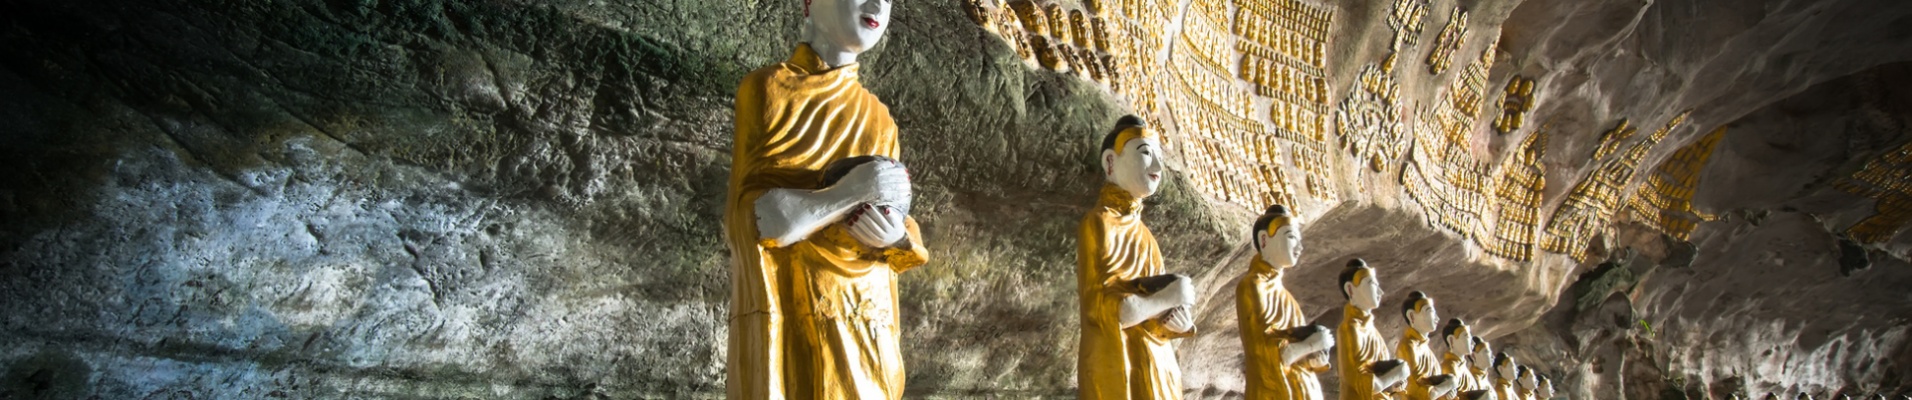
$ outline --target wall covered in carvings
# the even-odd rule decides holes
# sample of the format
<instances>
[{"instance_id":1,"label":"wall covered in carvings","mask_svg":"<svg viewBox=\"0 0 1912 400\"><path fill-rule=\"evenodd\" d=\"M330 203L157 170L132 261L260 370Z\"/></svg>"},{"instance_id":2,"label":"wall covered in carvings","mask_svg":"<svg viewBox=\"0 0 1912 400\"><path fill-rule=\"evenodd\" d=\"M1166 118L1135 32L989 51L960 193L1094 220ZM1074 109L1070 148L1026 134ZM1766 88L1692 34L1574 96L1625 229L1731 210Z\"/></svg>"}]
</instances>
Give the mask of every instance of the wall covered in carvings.
<instances>
[{"instance_id":1,"label":"wall covered in carvings","mask_svg":"<svg viewBox=\"0 0 1912 400\"><path fill-rule=\"evenodd\" d=\"M1332 267L1358 256L1379 266L1393 305L1413 289L1557 381L1569 398L1726 397L1733 394L1905 394L1912 386L1906 337L1912 250L1907 121L1912 118L1912 45L1903 28L1912 6L1872 1L1160 0L898 1L890 36L864 59L864 82L892 108L917 187L915 209L936 260L900 279L910 397L1069 397L1075 381L1074 231L1097 186L1093 151L1112 120L1133 112L1165 132L1172 177L1145 212L1173 268L1201 281L1200 336L1179 343L1189 398L1233 398L1242 388L1232 286L1247 264L1246 224L1265 203L1292 204L1305 225L1307 253L1290 286L1314 320L1340 319ZM797 1L153 1L0 2L0 227L0 398L705 398L721 396L728 283L717 223L728 170L734 84L748 71L787 57L802 16ZM1401 321L1382 317L1380 330L1394 338Z\"/></svg>"}]
</instances>

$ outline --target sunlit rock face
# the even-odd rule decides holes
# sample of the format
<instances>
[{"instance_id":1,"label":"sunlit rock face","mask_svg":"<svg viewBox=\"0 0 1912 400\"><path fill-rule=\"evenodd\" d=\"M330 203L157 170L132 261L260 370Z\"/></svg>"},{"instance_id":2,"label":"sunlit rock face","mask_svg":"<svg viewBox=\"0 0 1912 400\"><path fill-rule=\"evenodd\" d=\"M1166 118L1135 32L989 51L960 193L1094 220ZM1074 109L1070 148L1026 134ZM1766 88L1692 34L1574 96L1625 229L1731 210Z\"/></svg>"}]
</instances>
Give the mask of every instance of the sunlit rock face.
<instances>
[{"instance_id":1,"label":"sunlit rock face","mask_svg":"<svg viewBox=\"0 0 1912 400\"><path fill-rule=\"evenodd\" d=\"M1301 214L1307 251L1288 285L1315 320L1331 326L1341 317L1334 275L1350 256L1375 264L1387 291L1376 325L1393 340L1404 322L1391 310L1413 289L1550 377L1566 398L1693 398L1902 395L1912 390L1906 316L1912 315L1912 238L1897 234L1908 217L1906 128L1911 117L1912 4L1868 1L1347 1L1299 2L1327 24L1255 27L1241 13L1291 1L1057 1L1053 9L1085 15L1072 58L1030 52L1029 23L1001 24L1016 2L898 1L889 37L862 60L864 81L894 112L917 187L914 209L936 260L900 278L910 397L1071 397L1077 324L1073 267L1077 221L1094 200L1096 145L1117 116L1141 113L1167 136L1173 173L1144 213L1174 269L1201 281L1200 336L1180 343L1189 398L1238 398L1242 382L1232 286L1247 264L1247 224L1266 201L1288 202ZM721 398L728 276L718 225L730 154L732 90L746 71L784 59L797 40L801 2L404 1L222 2L15 2L0 5L0 183L0 398ZM1318 37L1320 48L1265 57L1296 72L1258 76L1253 56L1280 28ZM1533 81L1520 127L1502 130L1506 87L1517 76ZM1419 24L1389 22L1400 6L1425 8ZM1072 28L1073 17L1042 29L1043 43Z\"/></svg>"}]
</instances>

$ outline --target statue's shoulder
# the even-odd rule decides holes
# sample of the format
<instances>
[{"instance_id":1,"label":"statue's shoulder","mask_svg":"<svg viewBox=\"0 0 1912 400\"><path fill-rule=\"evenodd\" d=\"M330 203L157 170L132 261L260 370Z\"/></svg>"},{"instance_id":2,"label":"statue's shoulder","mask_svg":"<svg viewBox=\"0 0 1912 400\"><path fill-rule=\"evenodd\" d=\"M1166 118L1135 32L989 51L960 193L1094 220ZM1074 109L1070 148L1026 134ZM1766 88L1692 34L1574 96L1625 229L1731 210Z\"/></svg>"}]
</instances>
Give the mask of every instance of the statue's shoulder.
<instances>
[{"instance_id":1,"label":"statue's shoulder","mask_svg":"<svg viewBox=\"0 0 1912 400\"><path fill-rule=\"evenodd\" d=\"M759 92L763 91L766 83L780 73L787 73L787 68L784 67L783 63L776 63L756 69L745 75L738 87L738 92Z\"/></svg>"}]
</instances>

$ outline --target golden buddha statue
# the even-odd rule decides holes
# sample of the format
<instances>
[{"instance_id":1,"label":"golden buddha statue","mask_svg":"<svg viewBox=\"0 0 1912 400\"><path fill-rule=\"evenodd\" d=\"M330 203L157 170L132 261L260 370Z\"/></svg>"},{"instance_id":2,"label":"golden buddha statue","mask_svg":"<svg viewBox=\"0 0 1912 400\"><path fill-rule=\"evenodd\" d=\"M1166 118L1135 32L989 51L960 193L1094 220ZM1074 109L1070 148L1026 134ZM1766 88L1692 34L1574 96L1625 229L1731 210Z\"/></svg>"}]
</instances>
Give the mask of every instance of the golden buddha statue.
<instances>
[{"instance_id":1,"label":"golden buddha statue","mask_svg":"<svg viewBox=\"0 0 1912 400\"><path fill-rule=\"evenodd\" d=\"M1334 339L1326 327L1309 324L1298 302L1286 288L1282 279L1286 271L1296 266L1302 249L1300 228L1282 205L1268 207L1252 227L1251 240L1258 252L1237 285L1237 313L1245 355L1246 389L1245 398L1251 400L1320 400L1324 398L1316 375L1329 370L1327 351Z\"/></svg>"},{"instance_id":2,"label":"golden buddha statue","mask_svg":"<svg viewBox=\"0 0 1912 400\"><path fill-rule=\"evenodd\" d=\"M1408 370L1406 385L1406 398L1410 400L1430 400L1447 398L1455 391L1457 383L1453 376L1443 372L1438 358L1429 346L1428 334L1433 331L1438 318L1433 300L1420 291L1412 291L1402 305L1402 315L1407 323L1396 351L1396 356L1405 363Z\"/></svg>"},{"instance_id":3,"label":"golden buddha statue","mask_svg":"<svg viewBox=\"0 0 1912 400\"><path fill-rule=\"evenodd\" d=\"M1504 352L1499 352L1495 358L1494 367L1496 376L1494 380L1494 390L1497 398L1507 400L1525 400L1517 387L1517 383L1520 368L1513 357Z\"/></svg>"},{"instance_id":4,"label":"golden buddha statue","mask_svg":"<svg viewBox=\"0 0 1912 400\"><path fill-rule=\"evenodd\" d=\"M1125 116L1103 140L1101 161L1105 182L1095 205L1080 222L1078 250L1078 276L1081 323L1078 370L1079 398L1087 400L1116 399L1180 399L1180 370L1171 340L1195 335L1191 312L1195 294L1191 280L1184 276L1167 274L1154 237L1141 220L1142 199L1154 193L1159 187L1163 165L1160 159L1161 144L1158 135L1135 116Z\"/></svg>"},{"instance_id":5,"label":"golden buddha statue","mask_svg":"<svg viewBox=\"0 0 1912 400\"><path fill-rule=\"evenodd\" d=\"M1518 376L1516 390L1521 400L1536 400L1538 384L1536 377L1536 371L1527 366L1520 366L1518 369Z\"/></svg>"},{"instance_id":6,"label":"golden buddha statue","mask_svg":"<svg viewBox=\"0 0 1912 400\"><path fill-rule=\"evenodd\" d=\"M1373 270L1364 260L1352 259L1339 277L1339 287L1349 303L1345 306L1336 347L1337 357L1336 363L1340 373L1339 393L1342 400L1361 400L1394 399L1408 372L1401 361L1386 358L1385 342L1374 327L1372 310L1377 307L1384 293Z\"/></svg>"},{"instance_id":7,"label":"golden buddha statue","mask_svg":"<svg viewBox=\"0 0 1912 400\"><path fill-rule=\"evenodd\" d=\"M1492 378L1494 354L1489 343L1478 335L1472 338L1472 353L1468 364L1469 374L1474 380L1471 390L1487 390L1492 391L1496 389Z\"/></svg>"},{"instance_id":8,"label":"golden buddha statue","mask_svg":"<svg viewBox=\"0 0 1912 400\"><path fill-rule=\"evenodd\" d=\"M899 154L897 129L885 105L860 85L855 56L879 42L889 21L890 2L883 0L815 0L806 6L805 40L788 60L747 74L737 92L732 167L724 215L725 242L731 254L731 292L726 387L729 399L897 399L903 394L903 366L896 345L894 273L923 264L929 259L915 221L907 216L910 189L907 171L894 160ZM857 156L883 156L860 160L819 188L827 165Z\"/></svg>"},{"instance_id":9,"label":"golden buddha statue","mask_svg":"<svg viewBox=\"0 0 1912 400\"><path fill-rule=\"evenodd\" d=\"M1462 320L1455 318L1449 320L1441 330L1441 336L1447 350L1441 354L1441 370L1445 373L1454 377L1457 391L1463 391L1477 390L1474 377L1469 371L1468 358L1472 340L1471 329Z\"/></svg>"}]
</instances>

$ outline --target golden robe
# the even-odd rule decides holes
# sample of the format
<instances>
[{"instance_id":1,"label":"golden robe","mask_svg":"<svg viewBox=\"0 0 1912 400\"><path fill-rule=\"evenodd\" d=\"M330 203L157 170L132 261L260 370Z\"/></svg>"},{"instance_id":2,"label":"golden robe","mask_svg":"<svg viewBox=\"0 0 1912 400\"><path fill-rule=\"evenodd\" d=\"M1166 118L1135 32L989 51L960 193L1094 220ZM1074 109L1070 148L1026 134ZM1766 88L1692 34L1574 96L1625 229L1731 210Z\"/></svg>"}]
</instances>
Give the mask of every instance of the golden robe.
<instances>
[{"instance_id":1,"label":"golden robe","mask_svg":"<svg viewBox=\"0 0 1912 400\"><path fill-rule=\"evenodd\" d=\"M731 292L726 383L729 399L825 399L827 393L884 393L877 398L897 398L901 393L902 364L893 347L897 333L892 311L888 325L831 313L839 309L815 306L817 300L868 300L875 305L886 295L889 309L894 310L893 272L923 264L928 259L913 218L906 222L909 245L872 255L853 240L843 243L839 226L814 233L811 242L776 249L761 242L756 224L755 201L766 191L779 188L809 189L819 185L822 168L834 161L854 156L877 155L900 158L896 127L885 106L857 82L858 66L854 64L831 68L807 45L799 45L790 60L748 73L738 88L732 163L723 227L731 259ZM799 292L810 304L789 305L794 274L812 286ZM804 324L786 325L786 310L803 320ZM846 333L861 335L855 341L844 337ZM859 314L869 309L852 307Z\"/></svg>"},{"instance_id":2,"label":"golden robe","mask_svg":"<svg viewBox=\"0 0 1912 400\"><path fill-rule=\"evenodd\" d=\"M1342 400L1378 400L1395 398L1389 393L1375 393L1373 382L1375 375L1372 369L1374 363L1386 360L1385 343L1372 324L1373 315L1350 304L1344 307L1344 317L1337 332L1337 367L1340 373L1339 395Z\"/></svg>"},{"instance_id":3,"label":"golden robe","mask_svg":"<svg viewBox=\"0 0 1912 400\"><path fill-rule=\"evenodd\" d=\"M1130 399L1176 400L1182 396L1179 369L1171 339L1194 336L1195 331L1176 333L1166 328L1157 317L1125 329L1120 326L1119 313L1121 301L1127 296L1143 294L1135 279L1166 274L1156 240L1141 220L1141 201L1117 186L1109 184L1102 188L1095 207L1084 217L1080 226L1078 249L1078 275L1081 330L1078 363L1079 398L1085 400Z\"/></svg>"},{"instance_id":4,"label":"golden robe","mask_svg":"<svg viewBox=\"0 0 1912 400\"><path fill-rule=\"evenodd\" d=\"M1282 365L1282 352L1291 342L1288 331L1308 324L1299 303L1283 285L1281 278L1283 272L1276 269L1259 257L1254 257L1249 272L1243 276L1237 286L1237 313L1246 360L1245 365L1247 384L1245 398L1251 400L1320 400L1324 398L1316 374L1327 371L1328 366L1325 357L1309 356L1298 360L1292 365Z\"/></svg>"},{"instance_id":5,"label":"golden robe","mask_svg":"<svg viewBox=\"0 0 1912 400\"><path fill-rule=\"evenodd\" d=\"M1456 393L1477 390L1485 390L1489 388L1478 385L1475 378L1470 371L1465 358L1457 356L1450 352L1442 354L1442 369L1443 373L1449 374L1455 379L1456 385Z\"/></svg>"},{"instance_id":6,"label":"golden robe","mask_svg":"<svg viewBox=\"0 0 1912 400\"><path fill-rule=\"evenodd\" d=\"M1405 398L1409 400L1432 400L1432 386L1429 381L1435 376L1443 374L1439 361L1428 345L1428 337L1411 326L1406 328L1402 339L1397 346L1396 357L1404 362L1408 371Z\"/></svg>"},{"instance_id":7,"label":"golden robe","mask_svg":"<svg viewBox=\"0 0 1912 400\"><path fill-rule=\"evenodd\" d=\"M1496 398L1503 400L1524 400L1526 397L1522 397L1516 387L1516 383L1510 380L1496 378L1494 381Z\"/></svg>"},{"instance_id":8,"label":"golden robe","mask_svg":"<svg viewBox=\"0 0 1912 400\"><path fill-rule=\"evenodd\" d=\"M1475 366L1470 365L1468 369L1473 380L1473 385L1471 390L1495 390L1496 388L1488 370Z\"/></svg>"}]
</instances>

